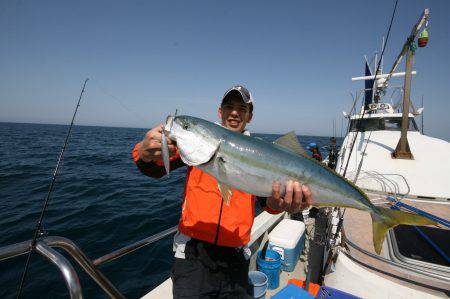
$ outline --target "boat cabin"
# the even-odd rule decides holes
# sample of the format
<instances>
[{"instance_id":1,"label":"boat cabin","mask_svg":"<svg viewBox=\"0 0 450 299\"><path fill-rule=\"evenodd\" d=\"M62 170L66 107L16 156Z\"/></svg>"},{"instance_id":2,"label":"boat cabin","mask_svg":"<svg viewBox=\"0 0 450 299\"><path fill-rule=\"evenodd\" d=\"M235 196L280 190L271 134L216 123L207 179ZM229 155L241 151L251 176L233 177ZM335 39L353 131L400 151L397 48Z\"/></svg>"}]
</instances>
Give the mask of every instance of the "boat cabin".
<instances>
[{"instance_id":1,"label":"boat cabin","mask_svg":"<svg viewBox=\"0 0 450 299\"><path fill-rule=\"evenodd\" d=\"M375 103L367 105L369 107L362 107L361 114L354 115L350 117L350 132L354 132L358 131L362 132L369 131L401 131L402 113L395 113L391 105L387 103ZM410 113L409 116L409 122L408 131L420 131L414 119L414 115Z\"/></svg>"}]
</instances>

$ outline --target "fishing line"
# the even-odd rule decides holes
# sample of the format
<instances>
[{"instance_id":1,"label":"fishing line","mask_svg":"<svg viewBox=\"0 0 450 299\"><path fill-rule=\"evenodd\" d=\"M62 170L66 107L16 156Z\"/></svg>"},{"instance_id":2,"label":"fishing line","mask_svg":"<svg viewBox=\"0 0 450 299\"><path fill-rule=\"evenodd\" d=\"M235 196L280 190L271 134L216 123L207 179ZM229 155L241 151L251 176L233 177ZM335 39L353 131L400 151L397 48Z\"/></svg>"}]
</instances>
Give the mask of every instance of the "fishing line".
<instances>
[{"instance_id":1,"label":"fishing line","mask_svg":"<svg viewBox=\"0 0 450 299\"><path fill-rule=\"evenodd\" d=\"M98 80L94 78L95 79L90 78L95 82L95 85L101 92L115 100L121 107L130 113L135 117L143 122L144 124L147 123L147 120L143 118L143 117L139 115L134 111L126 106L121 99L107 91L99 82Z\"/></svg>"},{"instance_id":2,"label":"fishing line","mask_svg":"<svg viewBox=\"0 0 450 299\"><path fill-rule=\"evenodd\" d=\"M70 137L74 122L76 114L80 105L83 94L85 90L86 84L89 79L90 78L86 78L83 85L75 110L72 117L71 123L58 159L56 166L54 170L51 182L45 199L44 204L39 217L34 234L30 247L21 280L19 288L16 299L20 298L29 266L31 255L36 245L36 241L38 237L43 235L42 224L49 203L50 197L58 172L66 148L68 144L69 137Z\"/></svg>"},{"instance_id":3,"label":"fishing line","mask_svg":"<svg viewBox=\"0 0 450 299\"><path fill-rule=\"evenodd\" d=\"M356 91L355 94L355 96L350 92L353 102L352 107L349 113L348 112L348 117L349 121L346 128L346 134L347 136L350 131L351 117L356 106L356 104L362 92L360 92ZM350 138L346 138L345 140L345 144L342 144L341 147L343 156L345 157L345 150L347 147L350 141ZM341 172L344 163L341 163L339 169L339 174L343 173Z\"/></svg>"}]
</instances>

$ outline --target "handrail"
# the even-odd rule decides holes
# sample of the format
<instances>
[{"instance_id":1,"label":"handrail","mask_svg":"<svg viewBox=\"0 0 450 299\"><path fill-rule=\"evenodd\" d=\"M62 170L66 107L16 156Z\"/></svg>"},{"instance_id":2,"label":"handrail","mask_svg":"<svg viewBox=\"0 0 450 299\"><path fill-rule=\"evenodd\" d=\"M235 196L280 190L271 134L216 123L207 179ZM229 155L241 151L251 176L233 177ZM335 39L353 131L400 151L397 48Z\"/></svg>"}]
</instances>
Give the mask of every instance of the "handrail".
<instances>
[{"instance_id":1,"label":"handrail","mask_svg":"<svg viewBox=\"0 0 450 299\"><path fill-rule=\"evenodd\" d=\"M167 236L176 232L177 230L177 225L161 232L139 241L121 248L105 255L98 258L93 261L93 265L98 266L103 264L121 257L136 250L155 242Z\"/></svg>"},{"instance_id":2,"label":"handrail","mask_svg":"<svg viewBox=\"0 0 450 299\"><path fill-rule=\"evenodd\" d=\"M82 291L79 279L77 274L75 270L69 261L62 255L58 252L42 242L38 242L36 246L36 251L46 258L55 265L57 266L61 273L64 278L71 299L83 299Z\"/></svg>"},{"instance_id":3,"label":"handrail","mask_svg":"<svg viewBox=\"0 0 450 299\"><path fill-rule=\"evenodd\" d=\"M9 245L2 247L0 247L0 261L19 256L28 253L31 246L31 240L27 241L26 241Z\"/></svg>"},{"instance_id":4,"label":"handrail","mask_svg":"<svg viewBox=\"0 0 450 299\"><path fill-rule=\"evenodd\" d=\"M84 270L103 290L106 294L112 298L125 298L120 292L102 273L99 269L97 269L93 263L82 251L74 242L66 238L62 237L53 236L51 237L47 237L41 241L52 247L57 247L62 249L66 251Z\"/></svg>"},{"instance_id":5,"label":"handrail","mask_svg":"<svg viewBox=\"0 0 450 299\"><path fill-rule=\"evenodd\" d=\"M65 250L104 291L110 298L125 298L103 274L95 266L92 262L73 241L63 237L52 236L41 239L36 243L41 246L36 246L37 251L59 267L65 279L71 295L73 283L68 283L68 279L65 275L72 271L61 270L62 269L59 264L64 265L65 269L72 267L68 261L60 254L56 251L53 250L49 247L57 247ZM31 240L10 245L0 248L0 261L15 257L29 252L31 247ZM77 299L82 297L73 297ZM70 266L66 266L67 262Z\"/></svg>"},{"instance_id":6,"label":"handrail","mask_svg":"<svg viewBox=\"0 0 450 299\"><path fill-rule=\"evenodd\" d=\"M144 239L114 251L98 258L93 261L85 255L83 251L71 240L63 237L53 236L40 239L37 243L36 250L57 266L60 270L66 282L71 298L81 299L82 295L77 274L68 260L58 252L52 249L52 247L60 248L67 252L83 269L103 290L110 298L125 298L120 292L102 273L97 267L98 266L121 257L136 250L153 243L176 232L178 227L176 226L170 228ZM28 253L31 247L31 240L22 242L0 247L0 261L16 257Z\"/></svg>"}]
</instances>

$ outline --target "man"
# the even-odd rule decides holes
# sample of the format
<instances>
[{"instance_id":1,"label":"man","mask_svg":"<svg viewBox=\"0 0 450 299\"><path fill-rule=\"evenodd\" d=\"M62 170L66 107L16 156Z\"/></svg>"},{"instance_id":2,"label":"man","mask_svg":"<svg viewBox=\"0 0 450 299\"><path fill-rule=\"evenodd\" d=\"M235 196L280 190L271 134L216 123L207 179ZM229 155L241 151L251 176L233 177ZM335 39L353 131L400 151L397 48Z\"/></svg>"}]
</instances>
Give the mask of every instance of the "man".
<instances>
[{"instance_id":1,"label":"man","mask_svg":"<svg viewBox=\"0 0 450 299\"><path fill-rule=\"evenodd\" d=\"M308 147L312 153L312 158L313 158L320 162L323 160L322 156L316 143L310 143Z\"/></svg>"},{"instance_id":2,"label":"man","mask_svg":"<svg viewBox=\"0 0 450 299\"><path fill-rule=\"evenodd\" d=\"M335 137L331 137L330 140L330 144L328 147L329 152L328 159L328 167L335 170L337 161L338 153L339 149L336 144L336 139Z\"/></svg>"},{"instance_id":3,"label":"man","mask_svg":"<svg viewBox=\"0 0 450 299\"><path fill-rule=\"evenodd\" d=\"M188 167L182 211L177 233L174 239L175 262L172 271L173 292L174 298L200 298L209 297L232 298L247 298L249 257L248 250L245 246L250 241L250 234L255 214L255 200L259 201L262 207L270 213L279 213L283 211L295 213L309 206L312 202L311 190L297 182L287 182L284 198L280 197L280 183L273 182L273 195L268 198L256 198L252 195L233 189L231 201L227 204L221 197L216 179L195 167ZM234 131L249 135L245 128L253 116L253 98L245 87L238 85L228 90L223 97L218 113L222 126ZM143 141L137 144L133 152L134 159L141 172L152 177L162 177L165 173L161 153L161 137L163 125L159 125L148 132ZM170 168L174 169L184 165L180 158L175 144L168 138L170 155Z\"/></svg>"}]
</instances>

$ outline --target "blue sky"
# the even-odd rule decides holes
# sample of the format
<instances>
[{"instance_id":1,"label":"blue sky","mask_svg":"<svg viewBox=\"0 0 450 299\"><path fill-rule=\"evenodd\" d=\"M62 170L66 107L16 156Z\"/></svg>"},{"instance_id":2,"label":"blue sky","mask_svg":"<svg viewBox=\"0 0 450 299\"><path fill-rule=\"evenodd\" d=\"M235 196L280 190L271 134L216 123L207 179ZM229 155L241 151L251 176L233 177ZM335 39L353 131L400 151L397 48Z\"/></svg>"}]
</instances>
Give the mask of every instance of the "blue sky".
<instances>
[{"instance_id":1,"label":"blue sky","mask_svg":"<svg viewBox=\"0 0 450 299\"><path fill-rule=\"evenodd\" d=\"M342 111L351 109L351 93L362 87L362 82L351 82L351 77L363 75L363 55L372 56L381 46L381 39L386 32L395 1L374 1L1 1L0 6L0 121L17 122L68 123L84 78L91 77L77 120L77 124L136 127L151 127L160 122L177 108L181 112L215 121L220 98L228 87L238 83L246 85L255 97L255 114L250 129L257 132L278 133L294 130L301 135L331 135L335 119L340 132ZM419 74L413 78L412 100L419 105L422 94L425 100L425 129L428 134L449 140L450 82L450 1L412 1L400 0L385 56L385 69L389 68L414 24L425 7L431 8L429 47L417 51L414 68Z\"/></svg>"}]
</instances>

